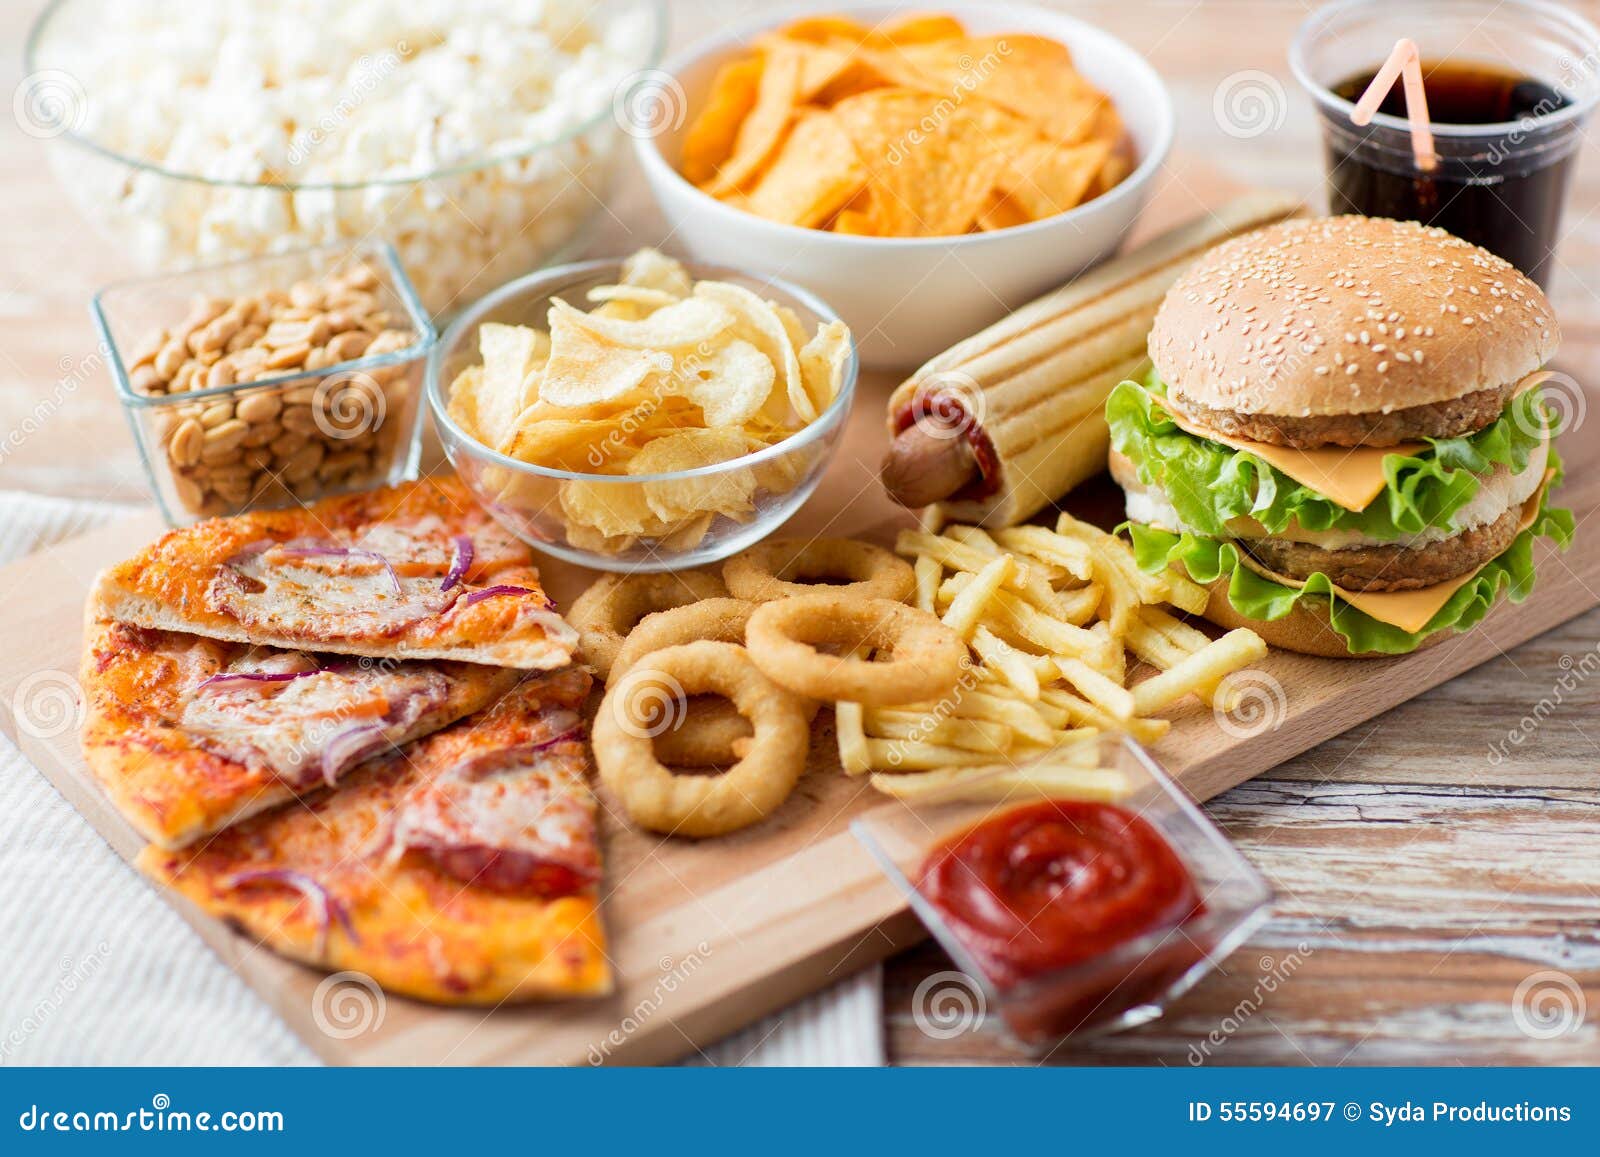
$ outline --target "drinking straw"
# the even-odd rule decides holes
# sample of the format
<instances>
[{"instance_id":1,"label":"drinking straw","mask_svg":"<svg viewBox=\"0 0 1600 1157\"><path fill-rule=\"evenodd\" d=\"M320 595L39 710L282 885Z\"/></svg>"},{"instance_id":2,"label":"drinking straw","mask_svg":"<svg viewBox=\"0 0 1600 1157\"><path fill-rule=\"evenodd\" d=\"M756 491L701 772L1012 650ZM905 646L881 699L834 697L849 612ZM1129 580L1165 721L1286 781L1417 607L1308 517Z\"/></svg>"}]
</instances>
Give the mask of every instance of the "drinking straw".
<instances>
[{"instance_id":1,"label":"drinking straw","mask_svg":"<svg viewBox=\"0 0 1600 1157\"><path fill-rule=\"evenodd\" d=\"M1354 107L1350 120L1357 126L1368 125L1397 79L1402 79L1414 157L1420 170L1433 171L1437 161L1420 64L1420 53L1417 44L1408 38L1400 38Z\"/></svg>"}]
</instances>

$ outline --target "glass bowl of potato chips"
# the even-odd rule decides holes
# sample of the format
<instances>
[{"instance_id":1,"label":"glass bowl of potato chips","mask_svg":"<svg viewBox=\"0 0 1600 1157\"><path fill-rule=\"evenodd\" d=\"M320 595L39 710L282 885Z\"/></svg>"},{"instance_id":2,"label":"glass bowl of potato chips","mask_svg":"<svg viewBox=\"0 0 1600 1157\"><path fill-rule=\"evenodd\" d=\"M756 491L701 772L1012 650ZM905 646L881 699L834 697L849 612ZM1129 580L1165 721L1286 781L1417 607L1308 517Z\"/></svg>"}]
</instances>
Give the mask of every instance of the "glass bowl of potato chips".
<instances>
[{"instance_id":1,"label":"glass bowl of potato chips","mask_svg":"<svg viewBox=\"0 0 1600 1157\"><path fill-rule=\"evenodd\" d=\"M827 305L796 285L730 268L678 261L646 248L629 257L560 266L510 282L464 311L446 331L428 363L427 397L448 458L493 517L535 548L573 563L611 571L658 571L711 564L748 547L780 527L814 491L841 437L858 376L855 346L849 330Z\"/></svg>"}]
</instances>

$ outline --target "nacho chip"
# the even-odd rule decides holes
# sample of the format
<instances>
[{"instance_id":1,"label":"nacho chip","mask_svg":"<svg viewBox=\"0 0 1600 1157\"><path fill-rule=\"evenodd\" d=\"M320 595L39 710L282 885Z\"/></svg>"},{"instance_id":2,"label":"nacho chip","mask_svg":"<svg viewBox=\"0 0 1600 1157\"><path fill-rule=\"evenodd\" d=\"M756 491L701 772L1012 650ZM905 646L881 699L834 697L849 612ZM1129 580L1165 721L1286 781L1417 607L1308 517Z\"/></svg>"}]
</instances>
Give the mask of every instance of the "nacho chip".
<instances>
[{"instance_id":1,"label":"nacho chip","mask_svg":"<svg viewBox=\"0 0 1600 1157\"><path fill-rule=\"evenodd\" d=\"M1090 135L1106 98L1077 72L1067 46L1039 36L1010 34L959 41L942 40L904 47L900 55L932 91L944 94L966 92L998 105L1034 123L1046 138L1065 144L1079 143Z\"/></svg>"},{"instance_id":2,"label":"nacho chip","mask_svg":"<svg viewBox=\"0 0 1600 1157\"><path fill-rule=\"evenodd\" d=\"M797 102L803 59L799 51L775 42L766 49L756 102L741 124L730 156L704 188L713 196L722 196L738 190L756 177L780 144Z\"/></svg>"},{"instance_id":3,"label":"nacho chip","mask_svg":"<svg viewBox=\"0 0 1600 1157\"><path fill-rule=\"evenodd\" d=\"M725 63L716 74L705 104L685 133L681 151L681 170L685 178L698 185L711 181L732 154L741 126L756 104L764 63L759 55Z\"/></svg>"},{"instance_id":4,"label":"nacho chip","mask_svg":"<svg viewBox=\"0 0 1600 1157\"><path fill-rule=\"evenodd\" d=\"M952 16L932 13L911 16L873 32L872 39L898 46L924 43L932 41L963 38L966 34L965 29L959 20Z\"/></svg>"},{"instance_id":5,"label":"nacho chip","mask_svg":"<svg viewBox=\"0 0 1600 1157\"><path fill-rule=\"evenodd\" d=\"M863 236L876 236L876 230L869 210L847 208L840 211L835 217L831 227L833 232Z\"/></svg>"},{"instance_id":6,"label":"nacho chip","mask_svg":"<svg viewBox=\"0 0 1600 1157\"><path fill-rule=\"evenodd\" d=\"M1028 223L1032 219L1017 203L997 190L992 193L984 208L980 211L976 223L979 230L992 231Z\"/></svg>"},{"instance_id":7,"label":"nacho chip","mask_svg":"<svg viewBox=\"0 0 1600 1157\"><path fill-rule=\"evenodd\" d=\"M1008 161L997 188L1030 219L1035 220L1067 211L1081 203L1110 155L1112 147L1110 142L1098 140L1063 148L1041 140L1023 149L1008 153Z\"/></svg>"},{"instance_id":8,"label":"nacho chip","mask_svg":"<svg viewBox=\"0 0 1600 1157\"><path fill-rule=\"evenodd\" d=\"M774 159L751 190L744 205L748 211L773 221L810 228L823 223L861 190L869 176L844 128L830 112L817 111L801 115Z\"/></svg>"},{"instance_id":9,"label":"nacho chip","mask_svg":"<svg viewBox=\"0 0 1600 1157\"><path fill-rule=\"evenodd\" d=\"M872 212L874 231L884 237L942 236L965 233L974 222L1005 166L1005 156L993 147L982 118L969 107L911 89L895 88L872 91L843 101L833 109L851 137L862 160L871 172L873 185Z\"/></svg>"}]
</instances>

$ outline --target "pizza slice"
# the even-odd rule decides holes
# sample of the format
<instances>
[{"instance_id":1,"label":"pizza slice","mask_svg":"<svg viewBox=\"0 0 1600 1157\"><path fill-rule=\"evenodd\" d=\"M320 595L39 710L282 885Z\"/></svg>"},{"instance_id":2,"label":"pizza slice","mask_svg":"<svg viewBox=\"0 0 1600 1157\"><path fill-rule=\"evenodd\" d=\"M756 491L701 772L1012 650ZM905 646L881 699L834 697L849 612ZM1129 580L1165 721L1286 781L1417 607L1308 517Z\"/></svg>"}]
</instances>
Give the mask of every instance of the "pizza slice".
<instances>
[{"instance_id":1,"label":"pizza slice","mask_svg":"<svg viewBox=\"0 0 1600 1157\"><path fill-rule=\"evenodd\" d=\"M589 685L587 673L575 669L526 679L489 709L409 747L402 758L363 767L335 791L232 827L197 848L176 852L148 847L138 862L144 872L286 956L332 970L357 969L392 991L450 1005L607 994L612 984L599 910L600 855L580 710Z\"/></svg>"},{"instance_id":2,"label":"pizza slice","mask_svg":"<svg viewBox=\"0 0 1600 1157\"><path fill-rule=\"evenodd\" d=\"M327 499L307 507L214 519L168 533L140 554L101 573L90 603L95 616L132 625L286 649L403 659L450 660L535 670L568 665L578 638L545 597L528 548L476 506L460 482L452 477Z\"/></svg>"},{"instance_id":3,"label":"pizza slice","mask_svg":"<svg viewBox=\"0 0 1600 1157\"><path fill-rule=\"evenodd\" d=\"M178 847L299 796L336 784L352 768L482 709L516 684L521 672L467 663L362 659L259 647L90 619L80 680L86 702L82 741L86 762L113 805L143 837L166 848Z\"/></svg>"}]
</instances>

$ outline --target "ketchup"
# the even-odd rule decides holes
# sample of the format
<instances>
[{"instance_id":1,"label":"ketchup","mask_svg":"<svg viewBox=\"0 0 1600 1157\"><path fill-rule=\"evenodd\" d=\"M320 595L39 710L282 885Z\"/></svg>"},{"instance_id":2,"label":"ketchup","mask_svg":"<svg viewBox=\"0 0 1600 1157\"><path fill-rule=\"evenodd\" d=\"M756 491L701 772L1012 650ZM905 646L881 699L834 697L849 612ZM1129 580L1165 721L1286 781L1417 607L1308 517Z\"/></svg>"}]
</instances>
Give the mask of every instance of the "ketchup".
<instances>
[{"instance_id":1,"label":"ketchup","mask_svg":"<svg viewBox=\"0 0 1600 1157\"><path fill-rule=\"evenodd\" d=\"M1153 995L1181 975L1205 950L1183 936L1173 937L1147 957L1098 974L1094 964L1119 946L1150 932L1172 929L1205 911L1188 869L1159 833L1146 821L1119 807L1096 802L1047 800L1011 809L984 822L934 850L922 866L918 887L1001 991L1038 979L1040 990L1006 1015L1019 1035L1061 1034L1112 1016ZM1073 970L1072 979L1046 979L1063 968Z\"/></svg>"}]
</instances>

